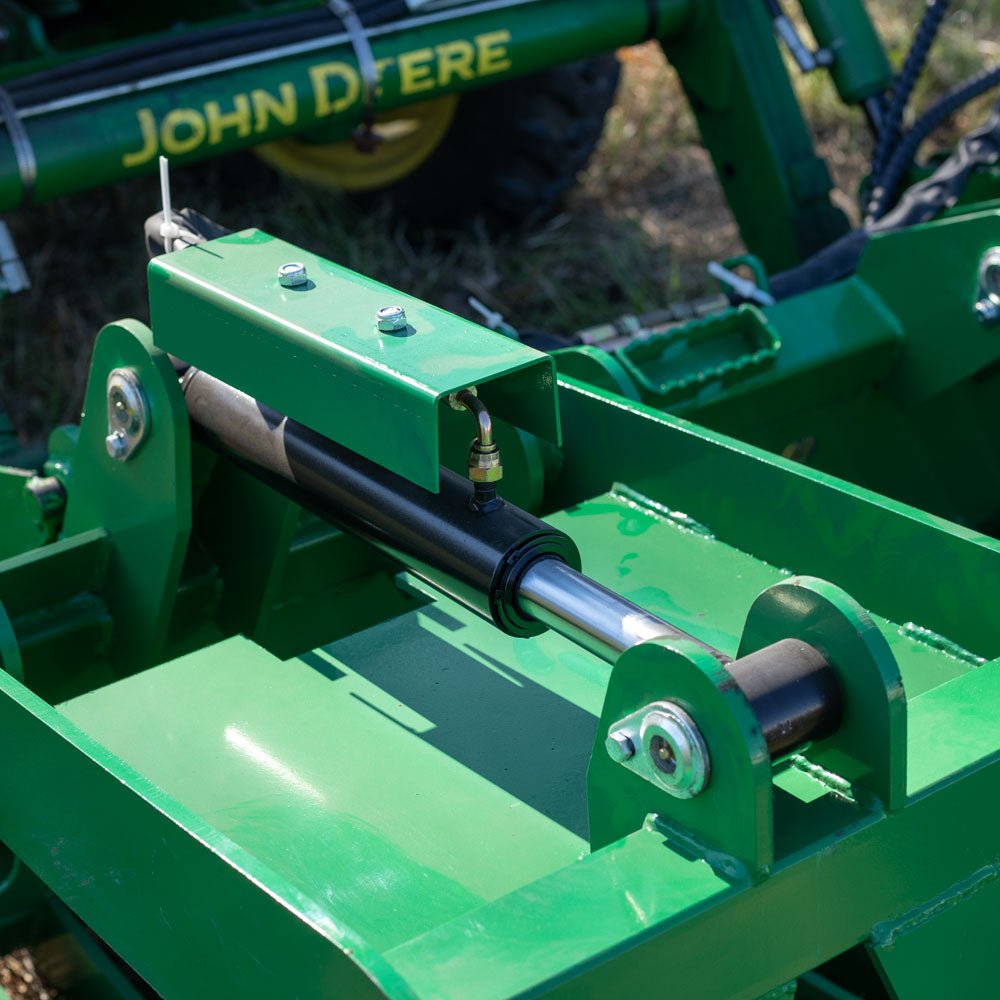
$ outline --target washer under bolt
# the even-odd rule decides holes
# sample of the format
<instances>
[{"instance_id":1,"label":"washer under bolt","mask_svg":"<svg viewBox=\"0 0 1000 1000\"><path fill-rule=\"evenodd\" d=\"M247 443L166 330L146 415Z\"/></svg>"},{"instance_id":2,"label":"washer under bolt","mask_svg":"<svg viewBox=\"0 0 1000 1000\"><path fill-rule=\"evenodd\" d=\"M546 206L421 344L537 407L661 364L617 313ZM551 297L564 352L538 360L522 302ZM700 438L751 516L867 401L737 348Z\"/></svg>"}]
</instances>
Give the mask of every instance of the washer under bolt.
<instances>
[{"instance_id":1,"label":"washer under bolt","mask_svg":"<svg viewBox=\"0 0 1000 1000\"><path fill-rule=\"evenodd\" d=\"M407 319L404 309L400 306L384 306L376 310L376 322L378 330L384 332L392 332L407 329Z\"/></svg>"},{"instance_id":2,"label":"washer under bolt","mask_svg":"<svg viewBox=\"0 0 1000 1000\"><path fill-rule=\"evenodd\" d=\"M308 280L307 270L304 264L300 262L290 262L281 265L278 269L278 275L279 283L285 287L296 287L306 283Z\"/></svg>"}]
</instances>

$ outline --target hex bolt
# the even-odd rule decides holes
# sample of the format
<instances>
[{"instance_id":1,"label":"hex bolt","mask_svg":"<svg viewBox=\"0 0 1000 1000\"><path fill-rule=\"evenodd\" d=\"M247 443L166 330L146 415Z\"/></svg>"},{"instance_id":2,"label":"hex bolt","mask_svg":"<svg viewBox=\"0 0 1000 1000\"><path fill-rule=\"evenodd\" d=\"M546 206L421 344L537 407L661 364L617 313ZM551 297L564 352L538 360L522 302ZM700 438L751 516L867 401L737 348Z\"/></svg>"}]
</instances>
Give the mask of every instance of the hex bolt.
<instances>
[{"instance_id":1,"label":"hex bolt","mask_svg":"<svg viewBox=\"0 0 1000 1000\"><path fill-rule=\"evenodd\" d=\"M606 740L606 748L609 755L616 763L621 763L633 757L635 753L635 746L629 735L620 729L610 732Z\"/></svg>"},{"instance_id":2,"label":"hex bolt","mask_svg":"<svg viewBox=\"0 0 1000 1000\"><path fill-rule=\"evenodd\" d=\"M106 448L110 457L119 461L123 461L128 452L129 445L127 436L123 431L117 430L106 436Z\"/></svg>"},{"instance_id":3,"label":"hex bolt","mask_svg":"<svg viewBox=\"0 0 1000 1000\"><path fill-rule=\"evenodd\" d=\"M1000 307L991 296L978 300L975 306L975 314L978 321L985 326L991 326L996 324L1000 319Z\"/></svg>"},{"instance_id":4,"label":"hex bolt","mask_svg":"<svg viewBox=\"0 0 1000 1000\"><path fill-rule=\"evenodd\" d=\"M278 279L281 286L288 287L296 287L306 283L309 279L305 265L300 262L289 262L279 266L278 271Z\"/></svg>"},{"instance_id":5,"label":"hex bolt","mask_svg":"<svg viewBox=\"0 0 1000 1000\"><path fill-rule=\"evenodd\" d=\"M392 332L407 329L407 319L404 309L399 306L384 306L376 310L376 324L379 331L384 332Z\"/></svg>"},{"instance_id":6,"label":"hex bolt","mask_svg":"<svg viewBox=\"0 0 1000 1000\"><path fill-rule=\"evenodd\" d=\"M639 732L639 743L652 766L647 773L652 779L674 797L691 799L705 789L710 775L710 760L707 747L697 726L684 709L672 702L657 702L643 717Z\"/></svg>"}]
</instances>

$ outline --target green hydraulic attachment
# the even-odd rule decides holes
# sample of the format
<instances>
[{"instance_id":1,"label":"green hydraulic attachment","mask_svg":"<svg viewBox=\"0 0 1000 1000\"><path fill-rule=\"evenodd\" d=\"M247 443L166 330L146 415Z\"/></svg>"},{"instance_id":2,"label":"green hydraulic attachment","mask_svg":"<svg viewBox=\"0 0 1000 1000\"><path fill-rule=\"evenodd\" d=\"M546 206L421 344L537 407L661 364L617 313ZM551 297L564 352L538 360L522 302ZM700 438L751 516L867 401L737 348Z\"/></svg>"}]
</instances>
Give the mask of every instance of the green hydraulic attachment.
<instances>
[{"instance_id":1,"label":"green hydraulic attachment","mask_svg":"<svg viewBox=\"0 0 1000 1000\"><path fill-rule=\"evenodd\" d=\"M68 996L98 975L107 996L126 996L111 951L163 997L380 995L395 997L607 996L647 991L669 968L672 991L704 998L840 995L879 981L904 1000L992 988L990 919L996 907L997 668L1000 646L991 610L1000 598L1000 542L572 377L521 383L522 372L551 373L551 361L498 335L451 325L431 308L253 230L160 257L151 266L154 332L131 320L108 325L97 342L82 425L55 431L45 471L66 493L61 532L0 559L0 715L15 765L0 777L10 875L0 886L0 929L10 945L68 933L98 951ZM349 421L368 397L420 429L423 463L409 467L369 424ZM862 276L842 292L877 318L858 328L856 351L900 351L893 314ZM506 406L509 378L525 399L491 427L504 458L500 481L468 459L483 442L483 408ZM403 305L407 327L380 331L373 304ZM465 355L450 346L433 372L426 343L462 335ZM771 360L747 378L772 378L787 361L783 332ZM290 256L313 284L297 291L282 283ZM530 431L559 413L561 446ZM432 490L420 484L433 452L445 461ZM893 391L918 395L927 382L902 373ZM769 309L739 322L784 327ZM962 373L931 366L938 384Z\"/></svg>"}]
</instances>

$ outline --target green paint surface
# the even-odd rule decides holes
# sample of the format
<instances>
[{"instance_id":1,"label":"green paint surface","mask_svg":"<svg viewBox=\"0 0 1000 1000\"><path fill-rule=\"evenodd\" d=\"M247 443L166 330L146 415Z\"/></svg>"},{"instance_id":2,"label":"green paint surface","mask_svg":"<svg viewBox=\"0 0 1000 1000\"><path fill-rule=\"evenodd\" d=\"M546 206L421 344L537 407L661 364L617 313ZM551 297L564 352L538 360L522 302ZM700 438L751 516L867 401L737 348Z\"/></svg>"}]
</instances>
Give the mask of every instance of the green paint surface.
<instances>
[{"instance_id":1,"label":"green paint surface","mask_svg":"<svg viewBox=\"0 0 1000 1000\"><path fill-rule=\"evenodd\" d=\"M439 486L439 413L448 395L474 385L492 414L558 445L559 419L552 358L530 348L252 228L152 260L149 266L150 306L157 345L322 434L436 493ZM376 311L383 306L403 306L408 323L404 330L383 333L376 326ZM278 267L292 261L306 264L308 282L294 289L279 284Z\"/></svg>"},{"instance_id":2,"label":"green paint surface","mask_svg":"<svg viewBox=\"0 0 1000 1000\"><path fill-rule=\"evenodd\" d=\"M392 949L572 866L587 849L585 776L610 667L552 632L531 641L504 637L446 599L344 639L283 661L239 636L65 703L61 712L151 781L380 951ZM729 653L735 653L747 608L759 592L789 574L722 542L678 511L665 513L625 488L553 515L552 523L570 532L582 550L585 569L601 582ZM970 667L904 634L883 618L878 622L909 683L940 683ZM663 906L699 905L726 888L708 867L651 846L671 887ZM634 910L607 914L616 937L636 932L649 901L636 900ZM913 758L917 780L927 781L932 764Z\"/></svg>"}]
</instances>

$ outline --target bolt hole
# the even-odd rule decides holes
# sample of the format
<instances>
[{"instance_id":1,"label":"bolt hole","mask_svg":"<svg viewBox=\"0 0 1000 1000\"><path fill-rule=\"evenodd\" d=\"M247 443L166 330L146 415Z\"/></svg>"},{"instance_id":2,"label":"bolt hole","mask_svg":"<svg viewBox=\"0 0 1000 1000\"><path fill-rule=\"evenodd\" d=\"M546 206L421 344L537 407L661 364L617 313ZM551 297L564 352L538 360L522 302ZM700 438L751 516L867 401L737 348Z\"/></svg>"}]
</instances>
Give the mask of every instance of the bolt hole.
<instances>
[{"instance_id":1,"label":"bolt hole","mask_svg":"<svg viewBox=\"0 0 1000 1000\"><path fill-rule=\"evenodd\" d=\"M660 735L655 735L650 739L649 748L649 754L655 766L662 772L668 775L673 775L677 768L677 757L673 745Z\"/></svg>"}]
</instances>

